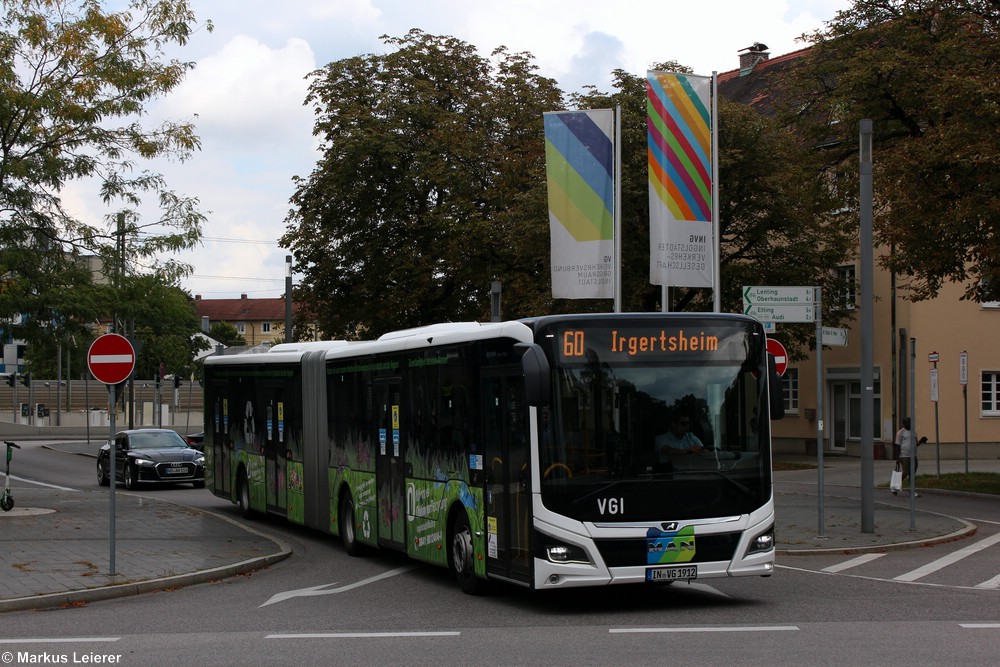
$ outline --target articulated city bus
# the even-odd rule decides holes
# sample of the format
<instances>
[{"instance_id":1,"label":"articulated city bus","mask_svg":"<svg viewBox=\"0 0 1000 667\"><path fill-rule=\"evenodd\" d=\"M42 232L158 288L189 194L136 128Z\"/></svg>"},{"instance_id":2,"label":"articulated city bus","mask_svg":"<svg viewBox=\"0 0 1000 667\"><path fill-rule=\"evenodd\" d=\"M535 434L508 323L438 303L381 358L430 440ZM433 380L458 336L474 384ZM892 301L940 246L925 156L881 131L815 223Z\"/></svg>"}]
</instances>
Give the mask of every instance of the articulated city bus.
<instances>
[{"instance_id":1,"label":"articulated city bus","mask_svg":"<svg viewBox=\"0 0 1000 667\"><path fill-rule=\"evenodd\" d=\"M209 357L205 365L205 431L206 481L216 495L233 500L244 514L269 513L338 536L352 556L373 549L397 550L421 561L451 568L464 591L476 594L492 579L540 589L773 574L775 554L769 416L781 412L781 397L759 321L736 314L629 314L552 315L510 322L441 324L387 334L375 341L280 344L263 354Z\"/></svg>"}]
</instances>

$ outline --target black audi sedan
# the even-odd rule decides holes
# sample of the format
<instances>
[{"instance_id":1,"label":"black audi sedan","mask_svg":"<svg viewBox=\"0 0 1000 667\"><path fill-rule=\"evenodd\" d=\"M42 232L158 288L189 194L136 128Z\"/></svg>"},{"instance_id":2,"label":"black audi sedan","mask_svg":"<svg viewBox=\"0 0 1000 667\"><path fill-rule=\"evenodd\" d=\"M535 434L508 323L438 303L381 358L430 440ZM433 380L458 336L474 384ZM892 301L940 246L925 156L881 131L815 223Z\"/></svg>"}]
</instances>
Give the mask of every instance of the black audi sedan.
<instances>
[{"instance_id":1,"label":"black audi sedan","mask_svg":"<svg viewBox=\"0 0 1000 667\"><path fill-rule=\"evenodd\" d=\"M116 457L115 476L117 481L124 482L126 489L134 489L138 484L153 483L193 483L195 488L205 487L204 470L204 453L191 448L183 437L170 429L138 429L118 432L115 437ZM110 442L104 444L98 452L97 465L98 483L103 486L110 485Z\"/></svg>"}]
</instances>

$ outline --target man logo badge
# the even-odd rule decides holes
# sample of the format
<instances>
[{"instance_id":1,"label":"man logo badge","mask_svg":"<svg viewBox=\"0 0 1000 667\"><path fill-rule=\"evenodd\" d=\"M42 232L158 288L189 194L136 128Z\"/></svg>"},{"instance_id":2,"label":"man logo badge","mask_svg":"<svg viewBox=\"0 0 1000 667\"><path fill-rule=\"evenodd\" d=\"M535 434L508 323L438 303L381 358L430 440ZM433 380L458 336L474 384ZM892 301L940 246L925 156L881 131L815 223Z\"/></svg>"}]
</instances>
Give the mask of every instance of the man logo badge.
<instances>
[{"instance_id":1,"label":"man logo badge","mask_svg":"<svg viewBox=\"0 0 1000 667\"><path fill-rule=\"evenodd\" d=\"M666 532L671 531L676 531L679 525L678 522L665 522L661 524L662 530Z\"/></svg>"}]
</instances>

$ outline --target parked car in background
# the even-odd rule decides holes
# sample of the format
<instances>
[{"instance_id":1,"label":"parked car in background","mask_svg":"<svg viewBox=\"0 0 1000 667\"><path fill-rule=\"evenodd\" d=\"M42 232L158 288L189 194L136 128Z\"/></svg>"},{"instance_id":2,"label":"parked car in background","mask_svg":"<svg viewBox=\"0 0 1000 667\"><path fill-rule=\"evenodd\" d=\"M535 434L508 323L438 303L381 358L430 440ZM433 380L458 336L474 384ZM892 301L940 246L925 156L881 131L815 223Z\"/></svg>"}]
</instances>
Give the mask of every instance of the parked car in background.
<instances>
[{"instance_id":1,"label":"parked car in background","mask_svg":"<svg viewBox=\"0 0 1000 667\"><path fill-rule=\"evenodd\" d=\"M205 486L203 453L189 446L185 439L174 431L167 429L139 429L122 431L115 435L115 480L124 483L127 489L133 489L140 484L151 483L192 483L197 489ZM104 487L110 484L110 458L111 442L103 444L98 453L97 464L98 483Z\"/></svg>"},{"instance_id":2,"label":"parked car in background","mask_svg":"<svg viewBox=\"0 0 1000 667\"><path fill-rule=\"evenodd\" d=\"M185 439L190 447L203 452L204 450L204 432L200 432L192 434L184 436Z\"/></svg>"}]
</instances>

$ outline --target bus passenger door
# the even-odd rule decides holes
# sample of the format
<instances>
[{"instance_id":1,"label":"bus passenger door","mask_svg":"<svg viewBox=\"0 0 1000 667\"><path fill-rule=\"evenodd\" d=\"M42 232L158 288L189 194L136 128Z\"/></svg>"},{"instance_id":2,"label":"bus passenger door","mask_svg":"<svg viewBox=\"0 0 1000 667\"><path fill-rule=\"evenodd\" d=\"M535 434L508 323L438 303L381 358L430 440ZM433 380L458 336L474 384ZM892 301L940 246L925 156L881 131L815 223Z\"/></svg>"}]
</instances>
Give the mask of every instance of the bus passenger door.
<instances>
[{"instance_id":1,"label":"bus passenger door","mask_svg":"<svg viewBox=\"0 0 1000 667\"><path fill-rule=\"evenodd\" d=\"M516 373L499 375L485 374L482 381L482 405L486 478L487 571L492 575L529 583L531 574L531 506L528 425L528 408L525 401L523 382L518 368Z\"/></svg>"},{"instance_id":2,"label":"bus passenger door","mask_svg":"<svg viewBox=\"0 0 1000 667\"><path fill-rule=\"evenodd\" d=\"M377 439L378 447L376 455L376 479L378 514L378 541L381 546L401 550L405 549L404 536L405 507L404 484L404 440L401 434L403 427L401 409L401 385L398 379L374 381Z\"/></svg>"}]
</instances>

